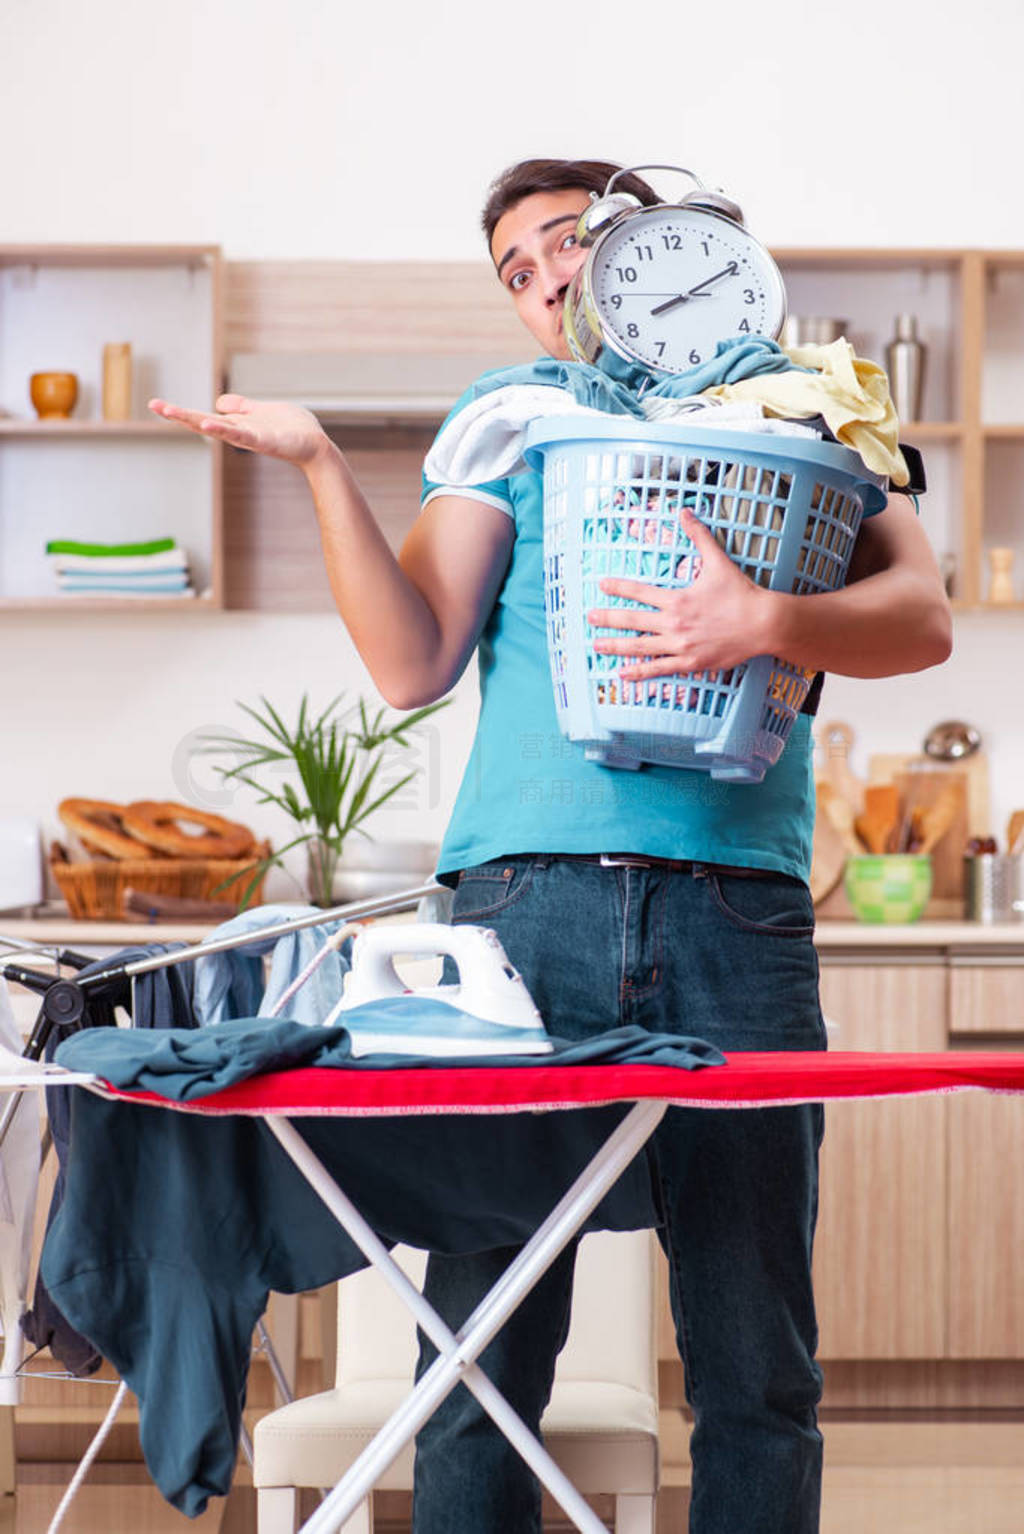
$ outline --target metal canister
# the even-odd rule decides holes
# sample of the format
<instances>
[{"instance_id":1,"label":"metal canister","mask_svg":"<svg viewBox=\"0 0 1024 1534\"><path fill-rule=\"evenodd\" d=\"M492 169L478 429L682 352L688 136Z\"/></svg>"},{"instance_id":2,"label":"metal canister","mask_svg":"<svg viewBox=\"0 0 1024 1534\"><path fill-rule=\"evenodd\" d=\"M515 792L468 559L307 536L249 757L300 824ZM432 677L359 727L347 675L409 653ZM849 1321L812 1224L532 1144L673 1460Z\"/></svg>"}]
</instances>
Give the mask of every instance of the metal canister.
<instances>
[{"instance_id":1,"label":"metal canister","mask_svg":"<svg viewBox=\"0 0 1024 1534\"><path fill-rule=\"evenodd\" d=\"M964 862L965 914L967 919L987 924L993 924L1024 920L1024 855L984 853L965 857Z\"/></svg>"}]
</instances>

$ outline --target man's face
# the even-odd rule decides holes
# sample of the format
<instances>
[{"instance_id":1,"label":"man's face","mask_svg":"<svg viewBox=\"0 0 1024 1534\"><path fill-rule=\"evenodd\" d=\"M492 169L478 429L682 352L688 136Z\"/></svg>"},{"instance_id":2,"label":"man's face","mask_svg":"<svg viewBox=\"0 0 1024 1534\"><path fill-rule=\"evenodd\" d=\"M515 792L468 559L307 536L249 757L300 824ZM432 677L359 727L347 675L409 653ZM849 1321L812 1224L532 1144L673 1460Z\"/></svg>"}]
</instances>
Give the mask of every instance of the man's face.
<instances>
[{"instance_id":1,"label":"man's face","mask_svg":"<svg viewBox=\"0 0 1024 1534\"><path fill-rule=\"evenodd\" d=\"M590 201L587 191L572 189L528 195L497 221L491 241L491 251L500 280L510 293L521 321L546 352L559 359L571 360L562 327L564 294L571 279L585 258L586 252L577 245L575 235L577 220Z\"/></svg>"}]
</instances>

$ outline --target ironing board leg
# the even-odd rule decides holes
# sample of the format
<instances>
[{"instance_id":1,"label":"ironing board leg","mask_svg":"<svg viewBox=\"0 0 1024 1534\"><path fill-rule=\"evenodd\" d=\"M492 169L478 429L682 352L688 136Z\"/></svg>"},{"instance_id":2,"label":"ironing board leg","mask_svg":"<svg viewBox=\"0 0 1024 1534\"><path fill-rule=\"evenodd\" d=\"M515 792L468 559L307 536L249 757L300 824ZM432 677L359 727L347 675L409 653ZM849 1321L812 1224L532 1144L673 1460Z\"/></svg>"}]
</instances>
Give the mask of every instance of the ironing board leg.
<instances>
[{"instance_id":1,"label":"ironing board leg","mask_svg":"<svg viewBox=\"0 0 1024 1534\"><path fill-rule=\"evenodd\" d=\"M303 1534L335 1534L402 1448L457 1383L464 1382L583 1534L603 1534L603 1524L474 1361L651 1135L666 1110L663 1102L636 1103L455 1337L395 1263L380 1240L287 1119L267 1117L268 1126L343 1227L413 1313L418 1323L439 1349L440 1356L303 1528Z\"/></svg>"}]
</instances>

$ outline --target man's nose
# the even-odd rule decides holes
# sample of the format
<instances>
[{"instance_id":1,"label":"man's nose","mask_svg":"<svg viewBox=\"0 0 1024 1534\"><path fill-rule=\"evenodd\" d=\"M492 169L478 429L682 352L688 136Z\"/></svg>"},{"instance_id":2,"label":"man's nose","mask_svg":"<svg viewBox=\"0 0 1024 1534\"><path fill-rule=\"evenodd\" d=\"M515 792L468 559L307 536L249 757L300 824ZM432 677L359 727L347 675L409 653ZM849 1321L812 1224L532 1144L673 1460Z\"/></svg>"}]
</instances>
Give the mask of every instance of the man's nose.
<instances>
[{"instance_id":1,"label":"man's nose","mask_svg":"<svg viewBox=\"0 0 1024 1534\"><path fill-rule=\"evenodd\" d=\"M549 308L561 305L568 287L569 279L564 264L556 261L547 260L541 267L539 273L544 295L545 303Z\"/></svg>"},{"instance_id":2,"label":"man's nose","mask_svg":"<svg viewBox=\"0 0 1024 1534\"><path fill-rule=\"evenodd\" d=\"M551 308L561 307L564 302L565 294L567 290L568 284L563 284L560 288L549 294L546 300L547 306Z\"/></svg>"}]
</instances>

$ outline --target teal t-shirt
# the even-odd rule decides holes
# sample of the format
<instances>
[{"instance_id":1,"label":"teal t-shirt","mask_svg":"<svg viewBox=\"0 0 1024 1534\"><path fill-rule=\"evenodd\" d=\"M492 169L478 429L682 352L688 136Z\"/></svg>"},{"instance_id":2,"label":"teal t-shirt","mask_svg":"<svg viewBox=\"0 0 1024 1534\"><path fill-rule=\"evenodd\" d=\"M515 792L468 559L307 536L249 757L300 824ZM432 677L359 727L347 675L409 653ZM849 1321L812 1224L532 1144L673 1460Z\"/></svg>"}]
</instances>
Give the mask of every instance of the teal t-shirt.
<instances>
[{"instance_id":1,"label":"teal t-shirt","mask_svg":"<svg viewBox=\"0 0 1024 1534\"><path fill-rule=\"evenodd\" d=\"M474 742L441 850L437 873L444 876L478 863L515 854L623 852L778 871L806 880L809 876L814 813L813 773L809 715L798 716L780 760L758 785L718 782L704 771L647 765L634 772L587 761L583 746L562 737L557 719L547 650L543 576L543 500L541 475L528 470L470 488L438 485L424 479L424 501L442 492L497 506L514 520L515 534L509 567L478 646L481 708ZM473 396L471 390L455 405L452 416Z\"/></svg>"}]
</instances>

